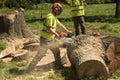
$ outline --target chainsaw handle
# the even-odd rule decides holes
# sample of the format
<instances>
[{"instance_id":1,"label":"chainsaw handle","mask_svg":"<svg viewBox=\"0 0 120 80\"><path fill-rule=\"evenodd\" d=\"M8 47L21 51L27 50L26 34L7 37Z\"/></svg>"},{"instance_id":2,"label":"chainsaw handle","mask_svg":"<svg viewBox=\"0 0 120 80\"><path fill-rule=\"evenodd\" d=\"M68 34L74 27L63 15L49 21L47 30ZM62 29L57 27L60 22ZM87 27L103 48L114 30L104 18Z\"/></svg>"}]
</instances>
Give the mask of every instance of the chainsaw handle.
<instances>
[{"instance_id":1,"label":"chainsaw handle","mask_svg":"<svg viewBox=\"0 0 120 80\"><path fill-rule=\"evenodd\" d=\"M68 33L66 37L70 37L70 38L75 34L71 33Z\"/></svg>"},{"instance_id":2,"label":"chainsaw handle","mask_svg":"<svg viewBox=\"0 0 120 80\"><path fill-rule=\"evenodd\" d=\"M63 38L64 37L70 37L70 39L73 35L73 33L69 32L71 33L60 32L59 36Z\"/></svg>"}]
</instances>

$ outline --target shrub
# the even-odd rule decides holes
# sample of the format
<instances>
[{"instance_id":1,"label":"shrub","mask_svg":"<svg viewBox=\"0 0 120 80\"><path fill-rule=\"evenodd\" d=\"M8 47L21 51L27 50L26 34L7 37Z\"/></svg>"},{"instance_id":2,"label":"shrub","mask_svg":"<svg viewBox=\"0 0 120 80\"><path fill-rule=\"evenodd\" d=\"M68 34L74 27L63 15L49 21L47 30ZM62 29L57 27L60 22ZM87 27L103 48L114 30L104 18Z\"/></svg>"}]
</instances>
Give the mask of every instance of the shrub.
<instances>
[{"instance_id":1,"label":"shrub","mask_svg":"<svg viewBox=\"0 0 120 80\"><path fill-rule=\"evenodd\" d=\"M19 0L19 2L18 2L20 6L20 7L25 8L33 8L31 7L35 4L31 1L29 0Z\"/></svg>"},{"instance_id":2,"label":"shrub","mask_svg":"<svg viewBox=\"0 0 120 80\"><path fill-rule=\"evenodd\" d=\"M45 0L45 2L48 2L53 3L57 1L60 1L58 0Z\"/></svg>"},{"instance_id":3,"label":"shrub","mask_svg":"<svg viewBox=\"0 0 120 80\"><path fill-rule=\"evenodd\" d=\"M4 3L5 5L6 0L0 0L0 8L4 7Z\"/></svg>"},{"instance_id":4,"label":"shrub","mask_svg":"<svg viewBox=\"0 0 120 80\"><path fill-rule=\"evenodd\" d=\"M106 3L114 3L116 1L114 0L105 0Z\"/></svg>"},{"instance_id":5,"label":"shrub","mask_svg":"<svg viewBox=\"0 0 120 80\"><path fill-rule=\"evenodd\" d=\"M95 3L96 4L105 3L105 0L87 0L87 3L90 4L94 4Z\"/></svg>"},{"instance_id":6,"label":"shrub","mask_svg":"<svg viewBox=\"0 0 120 80\"><path fill-rule=\"evenodd\" d=\"M6 0L5 5L6 7L11 8L19 6L19 5L16 0Z\"/></svg>"},{"instance_id":7,"label":"shrub","mask_svg":"<svg viewBox=\"0 0 120 80\"><path fill-rule=\"evenodd\" d=\"M6 7L11 8L21 8L19 7L26 8L31 8L35 3L36 5L36 1L32 2L31 0L6 0L5 5Z\"/></svg>"}]
</instances>

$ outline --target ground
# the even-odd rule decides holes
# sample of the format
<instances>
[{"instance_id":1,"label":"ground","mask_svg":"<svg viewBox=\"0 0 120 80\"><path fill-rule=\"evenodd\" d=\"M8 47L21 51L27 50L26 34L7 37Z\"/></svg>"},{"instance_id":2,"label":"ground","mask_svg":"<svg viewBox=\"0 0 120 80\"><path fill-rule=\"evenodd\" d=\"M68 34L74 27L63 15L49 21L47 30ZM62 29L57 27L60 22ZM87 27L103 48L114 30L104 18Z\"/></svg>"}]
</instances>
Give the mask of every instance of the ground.
<instances>
[{"instance_id":1,"label":"ground","mask_svg":"<svg viewBox=\"0 0 120 80\"><path fill-rule=\"evenodd\" d=\"M55 59L54 58L52 52L49 50L47 52L46 55L42 58L42 60L38 62L38 64L36 65L36 70L43 71L43 72L55 72L56 71L55 69L54 66L53 66L54 64L53 63ZM63 63L64 63L64 56L66 52L66 49L65 48L60 48L60 51L61 51L61 59L62 59L61 61L63 60ZM67 67L70 67L70 63L69 62L67 63ZM109 79L109 80L119 80L119 79ZM66 67L66 64L65 67ZM68 60L69 61L69 60Z\"/></svg>"},{"instance_id":2,"label":"ground","mask_svg":"<svg viewBox=\"0 0 120 80\"><path fill-rule=\"evenodd\" d=\"M41 77L38 78L41 80L48 80L46 79L49 75L50 74L54 74L56 70L53 65L55 64L53 64L54 60L55 60L53 55L51 51L49 49L46 54L42 59L43 60L40 60L36 66L35 72L37 70L41 72L42 72L43 76L42 74ZM60 48L61 52L61 58L64 57L65 53L66 53L66 49L64 48ZM64 64L64 67L70 68L71 65L68 59L68 63ZM109 78L109 80L118 80L120 79L115 79Z\"/></svg>"},{"instance_id":3,"label":"ground","mask_svg":"<svg viewBox=\"0 0 120 80\"><path fill-rule=\"evenodd\" d=\"M53 55L51 51L48 49L45 56L38 62L34 71L38 71L42 73L41 74L39 77L37 75L37 80L47 80L47 78L49 75L49 74L53 73L54 75L55 71L58 71L54 68L54 64L53 64L55 60ZM64 65L63 66L66 68L70 68L70 64L71 65L68 59L67 58L67 62L68 63L64 64L65 62L64 63L65 59L65 57L64 59L66 52L66 48L59 48L61 52L61 59L63 60L61 60ZM28 42L28 40L24 39L22 41L17 39L13 41L15 46L16 44L18 49L22 49L24 47L23 44L24 43ZM37 52L36 48L34 45L32 48L32 52L28 46L29 54L30 58L29 59L30 61L29 62L33 59ZM120 80L118 79L108 79L111 80ZM59 70L61 70L60 68ZM31 76L33 76L32 74Z\"/></svg>"}]
</instances>

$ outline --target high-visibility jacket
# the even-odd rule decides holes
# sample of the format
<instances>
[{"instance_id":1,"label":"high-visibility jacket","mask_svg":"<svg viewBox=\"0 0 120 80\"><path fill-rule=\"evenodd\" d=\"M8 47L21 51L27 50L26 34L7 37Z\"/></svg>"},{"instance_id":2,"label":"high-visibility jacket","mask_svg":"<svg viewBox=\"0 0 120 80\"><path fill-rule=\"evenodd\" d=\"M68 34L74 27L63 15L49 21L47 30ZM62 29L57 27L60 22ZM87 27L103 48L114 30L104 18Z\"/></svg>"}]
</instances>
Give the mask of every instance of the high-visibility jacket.
<instances>
[{"instance_id":1,"label":"high-visibility jacket","mask_svg":"<svg viewBox=\"0 0 120 80\"><path fill-rule=\"evenodd\" d=\"M60 25L60 23L56 16L55 16L51 13L47 15L45 19L44 26L40 33L40 36L49 40L50 40L54 39L55 35L49 32L48 29L50 27L52 27L52 30L55 31L56 31L56 27Z\"/></svg>"},{"instance_id":2,"label":"high-visibility jacket","mask_svg":"<svg viewBox=\"0 0 120 80\"><path fill-rule=\"evenodd\" d=\"M72 11L71 12L72 16L79 16L84 15L84 1L86 0L71 0L70 3L72 7Z\"/></svg>"}]
</instances>

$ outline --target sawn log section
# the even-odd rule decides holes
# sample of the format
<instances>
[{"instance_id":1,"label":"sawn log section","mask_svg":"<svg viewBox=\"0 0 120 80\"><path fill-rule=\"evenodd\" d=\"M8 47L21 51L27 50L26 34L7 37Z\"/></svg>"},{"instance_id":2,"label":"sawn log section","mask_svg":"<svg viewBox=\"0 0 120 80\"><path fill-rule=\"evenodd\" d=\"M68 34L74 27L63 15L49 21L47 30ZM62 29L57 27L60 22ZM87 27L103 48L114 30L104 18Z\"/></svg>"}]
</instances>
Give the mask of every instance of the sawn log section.
<instances>
[{"instance_id":1,"label":"sawn log section","mask_svg":"<svg viewBox=\"0 0 120 80\"><path fill-rule=\"evenodd\" d=\"M88 36L84 35L86 36L79 36L76 38L75 38L73 43L69 44L68 43L67 50L67 54L70 61L72 65L73 66L74 66L77 72L78 78L80 79L88 77L93 77L93 76L97 78L99 78L99 80L107 80L108 78L108 72L109 72L104 60L105 50L103 45L101 39L93 36Z\"/></svg>"}]
</instances>

